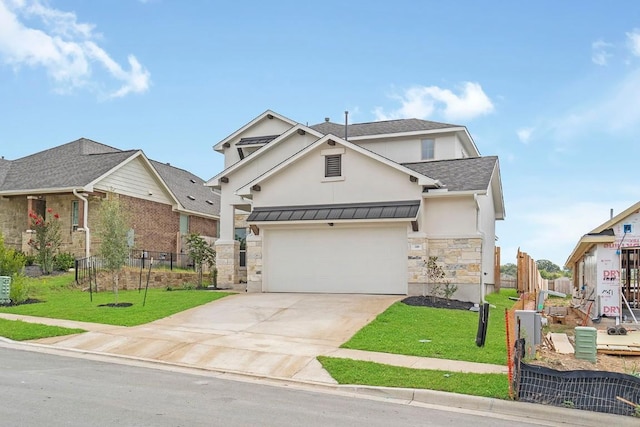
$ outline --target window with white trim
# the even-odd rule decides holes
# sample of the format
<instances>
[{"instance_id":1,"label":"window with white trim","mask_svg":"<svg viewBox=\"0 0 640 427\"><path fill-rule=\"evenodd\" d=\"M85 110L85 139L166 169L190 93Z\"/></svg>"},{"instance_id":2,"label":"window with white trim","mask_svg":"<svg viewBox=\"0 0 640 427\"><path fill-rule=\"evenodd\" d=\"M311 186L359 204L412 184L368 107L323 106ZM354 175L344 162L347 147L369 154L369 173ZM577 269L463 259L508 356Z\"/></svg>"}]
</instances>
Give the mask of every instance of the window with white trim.
<instances>
[{"instance_id":1,"label":"window with white trim","mask_svg":"<svg viewBox=\"0 0 640 427\"><path fill-rule=\"evenodd\" d=\"M338 177L342 176L341 169L341 161L342 155L339 154L335 155L325 155L325 177Z\"/></svg>"},{"instance_id":2,"label":"window with white trim","mask_svg":"<svg viewBox=\"0 0 640 427\"><path fill-rule=\"evenodd\" d=\"M71 210L71 223L72 231L77 231L79 227L79 202L78 200L74 200L72 201Z\"/></svg>"},{"instance_id":3,"label":"window with white trim","mask_svg":"<svg viewBox=\"0 0 640 427\"><path fill-rule=\"evenodd\" d=\"M431 138L427 138L429 139L423 139L421 142L421 148L422 160L431 160L435 159L435 140Z\"/></svg>"}]
</instances>

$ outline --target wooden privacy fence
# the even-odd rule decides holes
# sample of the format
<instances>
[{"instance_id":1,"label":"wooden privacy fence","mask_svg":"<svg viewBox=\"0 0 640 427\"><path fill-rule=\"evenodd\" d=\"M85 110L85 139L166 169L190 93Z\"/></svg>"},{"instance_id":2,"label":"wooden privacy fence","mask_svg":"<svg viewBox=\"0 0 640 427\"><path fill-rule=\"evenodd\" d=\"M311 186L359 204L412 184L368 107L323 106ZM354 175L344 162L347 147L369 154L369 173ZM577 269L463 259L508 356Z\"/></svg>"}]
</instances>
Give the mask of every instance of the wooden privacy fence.
<instances>
[{"instance_id":1,"label":"wooden privacy fence","mask_svg":"<svg viewBox=\"0 0 640 427\"><path fill-rule=\"evenodd\" d=\"M541 290L547 290L547 281L543 279L538 270L535 260L526 253L522 252L518 248L517 261L517 290L519 294L526 293L534 293Z\"/></svg>"}]
</instances>

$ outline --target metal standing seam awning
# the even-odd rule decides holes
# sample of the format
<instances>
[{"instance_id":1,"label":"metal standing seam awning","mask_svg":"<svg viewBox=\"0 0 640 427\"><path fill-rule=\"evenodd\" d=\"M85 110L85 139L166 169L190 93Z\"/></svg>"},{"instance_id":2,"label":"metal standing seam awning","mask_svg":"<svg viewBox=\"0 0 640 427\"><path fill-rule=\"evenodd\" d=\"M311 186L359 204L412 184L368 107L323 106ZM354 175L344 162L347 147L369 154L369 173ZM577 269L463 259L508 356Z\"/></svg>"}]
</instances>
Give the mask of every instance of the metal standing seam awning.
<instances>
[{"instance_id":1,"label":"metal standing seam awning","mask_svg":"<svg viewBox=\"0 0 640 427\"><path fill-rule=\"evenodd\" d=\"M388 219L400 219L415 220L420 206L420 200L413 200L409 201L402 201L359 203L294 206L254 208L246 221L250 223L298 221L365 220Z\"/></svg>"}]
</instances>

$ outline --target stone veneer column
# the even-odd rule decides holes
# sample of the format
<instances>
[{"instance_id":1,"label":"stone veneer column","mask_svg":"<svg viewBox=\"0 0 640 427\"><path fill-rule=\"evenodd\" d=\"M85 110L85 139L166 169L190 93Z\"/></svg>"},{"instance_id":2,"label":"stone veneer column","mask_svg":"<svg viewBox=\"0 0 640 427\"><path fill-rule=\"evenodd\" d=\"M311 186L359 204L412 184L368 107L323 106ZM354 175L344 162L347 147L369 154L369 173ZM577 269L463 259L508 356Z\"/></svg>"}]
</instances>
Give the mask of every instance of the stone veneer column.
<instances>
[{"instance_id":1,"label":"stone veneer column","mask_svg":"<svg viewBox=\"0 0 640 427\"><path fill-rule=\"evenodd\" d=\"M408 269L408 295L425 295L425 285L427 280L426 276L425 261L427 260L428 246L428 242L426 238L423 234L414 233L413 235L409 234L408 241L407 267Z\"/></svg>"},{"instance_id":2,"label":"stone veneer column","mask_svg":"<svg viewBox=\"0 0 640 427\"><path fill-rule=\"evenodd\" d=\"M430 239L428 256L438 256L438 263L441 263L447 279L453 284L457 285L458 289L452 298L466 301L479 302L481 295L482 271L481 273L482 257L482 238L448 238L446 239Z\"/></svg>"},{"instance_id":3,"label":"stone veneer column","mask_svg":"<svg viewBox=\"0 0 640 427\"><path fill-rule=\"evenodd\" d=\"M230 241L224 241L219 239L215 242L216 258L216 266L218 270L217 283L219 287L231 287L239 281L239 251L240 243L234 240Z\"/></svg>"},{"instance_id":4,"label":"stone veneer column","mask_svg":"<svg viewBox=\"0 0 640 427\"><path fill-rule=\"evenodd\" d=\"M263 266L262 259L262 237L253 234L249 234L246 239L246 254L247 276L247 285L246 292L262 292L262 270Z\"/></svg>"}]
</instances>

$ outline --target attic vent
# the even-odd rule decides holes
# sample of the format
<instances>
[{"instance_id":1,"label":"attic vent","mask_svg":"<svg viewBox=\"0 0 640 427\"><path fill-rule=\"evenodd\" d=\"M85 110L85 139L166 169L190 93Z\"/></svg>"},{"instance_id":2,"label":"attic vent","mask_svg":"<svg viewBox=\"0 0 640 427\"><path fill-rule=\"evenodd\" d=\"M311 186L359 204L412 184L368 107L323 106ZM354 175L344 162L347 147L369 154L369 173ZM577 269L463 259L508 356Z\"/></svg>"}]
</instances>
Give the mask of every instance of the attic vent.
<instances>
[{"instance_id":1,"label":"attic vent","mask_svg":"<svg viewBox=\"0 0 640 427\"><path fill-rule=\"evenodd\" d=\"M191 184L192 183L196 183L197 182L193 179L190 179Z\"/></svg>"},{"instance_id":2,"label":"attic vent","mask_svg":"<svg viewBox=\"0 0 640 427\"><path fill-rule=\"evenodd\" d=\"M341 155L326 155L325 158L325 177L341 177Z\"/></svg>"},{"instance_id":3,"label":"attic vent","mask_svg":"<svg viewBox=\"0 0 640 427\"><path fill-rule=\"evenodd\" d=\"M213 205L214 203L214 202L210 200L206 200L206 203L210 205Z\"/></svg>"},{"instance_id":4,"label":"attic vent","mask_svg":"<svg viewBox=\"0 0 640 427\"><path fill-rule=\"evenodd\" d=\"M190 195L186 196L189 198L187 199L194 200L195 200L195 197Z\"/></svg>"}]
</instances>

